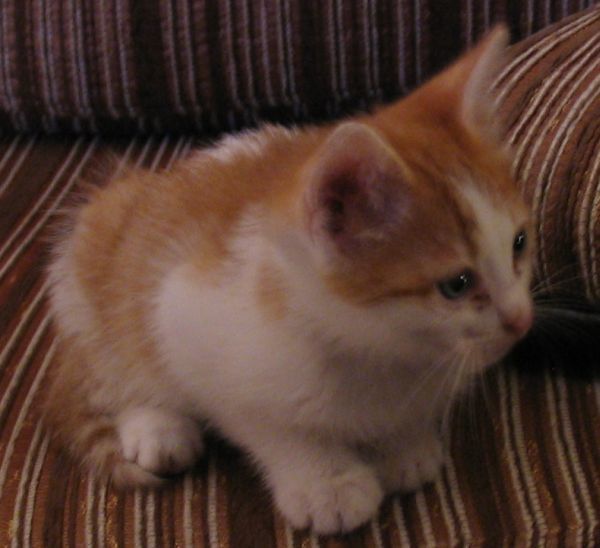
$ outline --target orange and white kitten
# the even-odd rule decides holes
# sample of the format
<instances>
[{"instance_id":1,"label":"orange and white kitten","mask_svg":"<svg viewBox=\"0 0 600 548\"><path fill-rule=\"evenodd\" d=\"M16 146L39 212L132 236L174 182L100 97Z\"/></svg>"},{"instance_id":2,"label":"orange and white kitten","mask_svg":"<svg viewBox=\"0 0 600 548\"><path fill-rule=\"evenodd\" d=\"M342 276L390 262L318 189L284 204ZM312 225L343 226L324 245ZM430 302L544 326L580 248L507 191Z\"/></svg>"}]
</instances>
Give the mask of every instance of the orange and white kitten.
<instances>
[{"instance_id":1,"label":"orange and white kitten","mask_svg":"<svg viewBox=\"0 0 600 548\"><path fill-rule=\"evenodd\" d=\"M228 138L161 173L131 171L94 192L76 214L73 230L57 244L50 270L52 308L60 340L60 360L47 401L47 419L58 439L89 467L121 484L152 484L192 466L203 452L203 428L210 425L250 454L265 477L279 509L296 528L311 526L318 534L351 530L374 515L386 491L411 490L435 477L444 457L437 426L442 413L468 380L499 359L526 333L532 321L530 228L528 214L510 174L510 163L494 131L494 113L486 89L506 47L506 31L500 27L458 62L405 99L367 115L327 126L293 130L274 126Z\"/></svg>"}]
</instances>

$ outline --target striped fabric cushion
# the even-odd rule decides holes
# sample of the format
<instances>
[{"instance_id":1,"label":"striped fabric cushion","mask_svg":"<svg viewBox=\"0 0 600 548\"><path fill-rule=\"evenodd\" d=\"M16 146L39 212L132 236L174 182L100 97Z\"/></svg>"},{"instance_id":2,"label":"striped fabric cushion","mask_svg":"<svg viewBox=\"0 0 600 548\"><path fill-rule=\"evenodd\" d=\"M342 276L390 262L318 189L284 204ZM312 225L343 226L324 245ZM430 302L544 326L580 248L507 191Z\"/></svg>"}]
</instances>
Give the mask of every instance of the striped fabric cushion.
<instances>
[{"instance_id":1,"label":"striped fabric cushion","mask_svg":"<svg viewBox=\"0 0 600 548\"><path fill-rule=\"evenodd\" d=\"M342 538L316 538L305 532L293 532L271 506L267 493L245 457L218 439L209 440L207 457L189 474L160 491L119 492L86 476L49 443L38 419L37 410L56 349L45 302L46 287L40 272L44 261L45 233L52 216L108 147L117 150L127 161L154 169L164 167L189 151L193 141L187 137L138 137L109 142L96 138L65 139L23 135L0 138L0 546L28 547L81 546L317 548L482 545L493 546L600 546L600 382L584 376L563 376L554 369L503 367L485 377L482 388L457 409L451 428L451 459L440 480L417 493L388 499L377 518L357 532ZM539 277L550 280L566 265L578 274L575 289L597 299L597 278L598 224L599 92L598 81L600 14L598 8L516 47L517 56L499 80L503 108L518 155L517 167L536 212L537 223L543 233ZM533 354L530 365L539 365L541 357Z\"/></svg>"},{"instance_id":2,"label":"striped fabric cushion","mask_svg":"<svg viewBox=\"0 0 600 548\"><path fill-rule=\"evenodd\" d=\"M237 129L262 119L291 120L323 119L403 94L457 55L496 20L508 20L516 40L592 4L595 0L221 0L62 0L3 0L0 4L0 129L128 133L140 131L217 131Z\"/></svg>"},{"instance_id":3,"label":"striped fabric cushion","mask_svg":"<svg viewBox=\"0 0 600 548\"><path fill-rule=\"evenodd\" d=\"M587 12L564 21L558 29L541 33L513 47L514 59L499 77L497 83L502 118L507 121L508 137L516 156L515 169L526 196L532 205L538 241L537 272L539 290L560 295L567 300L600 304L600 4Z\"/></svg>"}]
</instances>

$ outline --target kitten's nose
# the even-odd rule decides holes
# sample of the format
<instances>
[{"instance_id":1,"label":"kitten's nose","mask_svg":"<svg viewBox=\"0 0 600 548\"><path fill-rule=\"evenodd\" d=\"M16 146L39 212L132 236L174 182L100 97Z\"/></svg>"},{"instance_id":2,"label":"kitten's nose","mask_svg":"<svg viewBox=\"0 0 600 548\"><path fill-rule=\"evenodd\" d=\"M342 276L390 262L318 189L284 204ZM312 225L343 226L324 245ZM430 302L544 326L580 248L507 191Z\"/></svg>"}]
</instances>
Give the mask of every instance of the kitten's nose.
<instances>
[{"instance_id":1,"label":"kitten's nose","mask_svg":"<svg viewBox=\"0 0 600 548\"><path fill-rule=\"evenodd\" d=\"M532 325L533 321L533 313L531 307L525 307L521 308L518 308L504 314L502 318L502 326L507 332L521 338L528 332Z\"/></svg>"}]
</instances>

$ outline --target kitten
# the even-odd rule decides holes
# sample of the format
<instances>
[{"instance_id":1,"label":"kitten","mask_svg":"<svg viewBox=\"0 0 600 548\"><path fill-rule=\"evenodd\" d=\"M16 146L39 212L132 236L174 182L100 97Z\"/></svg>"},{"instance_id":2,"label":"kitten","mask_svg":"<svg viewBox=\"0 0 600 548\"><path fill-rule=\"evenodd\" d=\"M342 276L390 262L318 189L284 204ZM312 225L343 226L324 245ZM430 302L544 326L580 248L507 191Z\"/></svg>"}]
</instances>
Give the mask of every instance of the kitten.
<instances>
[{"instance_id":1,"label":"kitten","mask_svg":"<svg viewBox=\"0 0 600 548\"><path fill-rule=\"evenodd\" d=\"M444 456L437 426L441 415L467 381L504 355L531 327L531 231L528 213L510 175L510 164L494 129L494 113L486 90L505 50L507 31L499 27L463 58L408 97L377 112L327 126L293 130L273 126L226 139L213 148L199 151L163 173L130 171L91 193L88 202L76 212L72 232L57 243L50 270L51 306L59 336L60 360L46 402L47 419L56 437L90 468L122 485L159 483L165 475L187 470L203 454L202 425L211 425L252 456L272 491L276 505L293 526L325 533L352 530L373 516L386 492L415 489L436 476Z\"/></svg>"}]
</instances>

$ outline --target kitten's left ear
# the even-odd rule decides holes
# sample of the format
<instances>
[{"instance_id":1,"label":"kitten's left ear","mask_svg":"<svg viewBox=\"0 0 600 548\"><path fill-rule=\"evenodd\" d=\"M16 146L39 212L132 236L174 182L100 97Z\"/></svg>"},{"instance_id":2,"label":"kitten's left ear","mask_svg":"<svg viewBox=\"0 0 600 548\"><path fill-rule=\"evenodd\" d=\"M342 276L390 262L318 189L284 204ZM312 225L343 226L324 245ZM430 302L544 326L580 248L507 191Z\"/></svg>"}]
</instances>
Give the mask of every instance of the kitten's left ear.
<instances>
[{"instance_id":1,"label":"kitten's left ear","mask_svg":"<svg viewBox=\"0 0 600 548\"><path fill-rule=\"evenodd\" d=\"M313 240L318 243L320 248L327 250L329 256L353 255L385 239L392 227L397 227L411 207L413 201L413 192L405 177L399 159L394 151L375 129L359 122L345 122L338 126L327 139L313 160L307 173L308 183L304 197L304 210L307 227Z\"/></svg>"},{"instance_id":2,"label":"kitten's left ear","mask_svg":"<svg viewBox=\"0 0 600 548\"><path fill-rule=\"evenodd\" d=\"M494 78L498 75L506 57L506 52L509 39L509 33L506 25L497 25L486 37L452 67L458 90L460 102L459 111L462 122L469 127L485 129L495 125L495 113L494 100L491 90Z\"/></svg>"}]
</instances>

